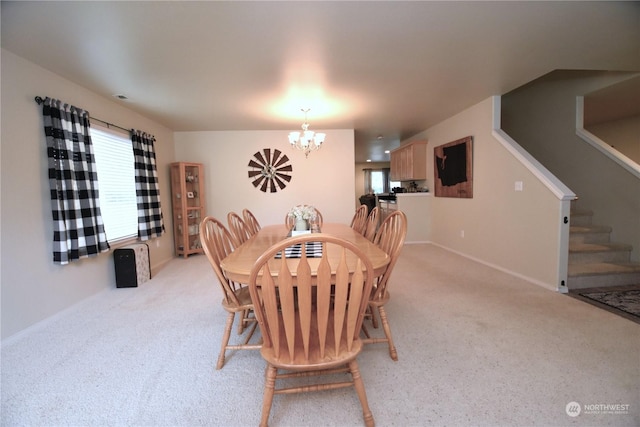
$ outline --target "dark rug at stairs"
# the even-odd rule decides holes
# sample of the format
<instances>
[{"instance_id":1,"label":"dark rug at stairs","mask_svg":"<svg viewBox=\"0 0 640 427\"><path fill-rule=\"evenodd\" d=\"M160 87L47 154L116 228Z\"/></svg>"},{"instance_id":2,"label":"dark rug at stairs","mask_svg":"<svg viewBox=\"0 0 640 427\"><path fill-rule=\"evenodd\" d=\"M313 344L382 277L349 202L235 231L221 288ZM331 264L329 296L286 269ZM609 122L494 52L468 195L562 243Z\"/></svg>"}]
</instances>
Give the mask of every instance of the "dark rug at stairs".
<instances>
[{"instance_id":1,"label":"dark rug at stairs","mask_svg":"<svg viewBox=\"0 0 640 427\"><path fill-rule=\"evenodd\" d=\"M586 289L575 292L581 297L580 299L599 307L622 316L637 323L640 323L640 286L636 286L631 288L627 287L626 288L606 289L601 288L597 289Z\"/></svg>"}]
</instances>

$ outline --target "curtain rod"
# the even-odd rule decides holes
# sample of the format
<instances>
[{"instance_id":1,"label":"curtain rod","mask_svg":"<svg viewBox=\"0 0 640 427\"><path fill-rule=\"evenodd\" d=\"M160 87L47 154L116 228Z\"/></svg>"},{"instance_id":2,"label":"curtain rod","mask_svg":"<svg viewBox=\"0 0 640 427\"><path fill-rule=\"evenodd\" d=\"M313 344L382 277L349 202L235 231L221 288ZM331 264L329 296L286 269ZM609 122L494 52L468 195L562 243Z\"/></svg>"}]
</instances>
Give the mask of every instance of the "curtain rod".
<instances>
[{"instance_id":1,"label":"curtain rod","mask_svg":"<svg viewBox=\"0 0 640 427\"><path fill-rule=\"evenodd\" d=\"M114 127L124 131L130 134L131 133L131 129L124 128L120 126L114 124L94 117L90 117L91 120L97 121L107 125L107 128L112 127ZM44 99L40 96L36 96L34 99L40 105L44 103Z\"/></svg>"}]
</instances>

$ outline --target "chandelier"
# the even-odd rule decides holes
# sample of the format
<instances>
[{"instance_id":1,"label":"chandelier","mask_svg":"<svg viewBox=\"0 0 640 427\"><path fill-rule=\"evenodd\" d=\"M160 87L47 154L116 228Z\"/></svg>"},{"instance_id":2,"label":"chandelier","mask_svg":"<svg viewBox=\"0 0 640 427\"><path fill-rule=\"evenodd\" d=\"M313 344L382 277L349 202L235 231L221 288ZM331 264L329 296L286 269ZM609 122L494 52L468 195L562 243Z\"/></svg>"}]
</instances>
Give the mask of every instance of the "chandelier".
<instances>
[{"instance_id":1,"label":"chandelier","mask_svg":"<svg viewBox=\"0 0 640 427\"><path fill-rule=\"evenodd\" d=\"M319 149L324 141L326 134L324 133L316 133L313 131L308 130L309 125L307 122L307 114L311 109L301 109L305 115L305 120L301 127L304 132L296 131L290 132L288 138L291 146L304 152L306 158L310 152Z\"/></svg>"}]
</instances>

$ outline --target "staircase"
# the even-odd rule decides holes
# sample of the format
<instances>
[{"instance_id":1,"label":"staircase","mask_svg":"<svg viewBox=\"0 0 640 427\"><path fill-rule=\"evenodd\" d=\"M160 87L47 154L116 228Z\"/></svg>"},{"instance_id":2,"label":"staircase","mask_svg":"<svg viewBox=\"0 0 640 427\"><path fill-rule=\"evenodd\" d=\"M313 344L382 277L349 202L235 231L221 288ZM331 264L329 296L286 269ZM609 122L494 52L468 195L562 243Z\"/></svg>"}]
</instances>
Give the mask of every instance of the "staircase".
<instances>
[{"instance_id":1,"label":"staircase","mask_svg":"<svg viewBox=\"0 0 640 427\"><path fill-rule=\"evenodd\" d=\"M569 256L567 288L572 291L579 289L631 285L640 285L640 263L634 263L630 262L631 245L610 241L611 226L592 225L592 211L578 209L573 201L571 212L571 220L569 246Z\"/></svg>"}]
</instances>

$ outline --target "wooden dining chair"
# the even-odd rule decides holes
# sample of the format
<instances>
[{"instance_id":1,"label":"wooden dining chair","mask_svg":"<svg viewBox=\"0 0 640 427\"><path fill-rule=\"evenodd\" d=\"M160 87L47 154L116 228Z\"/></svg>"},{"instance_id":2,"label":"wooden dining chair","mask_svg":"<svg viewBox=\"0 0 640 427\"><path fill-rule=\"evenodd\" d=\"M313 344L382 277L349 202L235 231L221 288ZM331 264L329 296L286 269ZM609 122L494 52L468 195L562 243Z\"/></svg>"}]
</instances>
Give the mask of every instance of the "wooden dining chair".
<instances>
[{"instance_id":1,"label":"wooden dining chair","mask_svg":"<svg viewBox=\"0 0 640 427\"><path fill-rule=\"evenodd\" d=\"M222 306L228 313L225 325L220 353L217 362L216 369L221 369L225 361L225 354L227 350L251 349L260 349L260 344L249 344L257 326L250 294L248 287L229 280L220 266L220 262L234 250L232 236L223 224L215 218L208 216L203 219L200 226L200 239L205 253L214 271L223 292ZM236 313L240 313L240 321L238 327L238 334L244 333L246 327L250 326L243 343L238 345L228 345L235 318Z\"/></svg>"},{"instance_id":2,"label":"wooden dining chair","mask_svg":"<svg viewBox=\"0 0 640 427\"><path fill-rule=\"evenodd\" d=\"M313 221L311 221L311 225L316 224L319 230L320 229L321 229L323 225L323 218L322 214L318 209L314 207L314 208L316 212L316 219Z\"/></svg>"},{"instance_id":3,"label":"wooden dining chair","mask_svg":"<svg viewBox=\"0 0 640 427\"><path fill-rule=\"evenodd\" d=\"M242 218L238 214L234 212L229 212L227 216L227 220L230 232L232 237L233 243L236 248L249 239L252 235L249 228Z\"/></svg>"},{"instance_id":4,"label":"wooden dining chair","mask_svg":"<svg viewBox=\"0 0 640 427\"><path fill-rule=\"evenodd\" d=\"M372 263L361 249L352 243L338 237L317 233L289 238L270 247L254 264L249 281L250 290L263 339L261 354L267 363L261 420L260 425L267 426L274 395L332 389L354 386L361 404L365 424L372 427L374 423L356 358L362 349L362 343L359 334L374 279ZM301 257L295 271L290 271L290 264L285 256L276 257L297 245ZM307 258L307 246L322 244L322 254L320 259ZM351 376L346 381L334 382L321 375L349 372ZM304 377L305 381L302 385L290 384L291 379ZM317 265L317 275L313 276L311 265ZM281 385L282 378L288 383L285 389ZM319 381L311 384L308 378ZM329 254L328 247L336 251Z\"/></svg>"},{"instance_id":5,"label":"wooden dining chair","mask_svg":"<svg viewBox=\"0 0 640 427\"><path fill-rule=\"evenodd\" d=\"M388 290L389 280L405 240L407 229L407 220L406 216L402 211L396 210L384 220L375 236L374 243L377 245L389 255L390 260L383 274L376 278L370 297L367 315L371 319L373 327L377 329L377 321L376 312L380 318L385 336L385 338L372 338L369 333L366 327L362 327L366 337L362 342L369 343L374 343L387 342L389 347L389 353L392 360L397 361L398 359L397 351L394 344L387 316L384 306L390 299L390 294Z\"/></svg>"},{"instance_id":6,"label":"wooden dining chair","mask_svg":"<svg viewBox=\"0 0 640 427\"><path fill-rule=\"evenodd\" d=\"M367 239L373 242L375 238L375 235L377 231L379 220L379 209L376 205L369 213L367 218L365 230L364 235Z\"/></svg>"},{"instance_id":7,"label":"wooden dining chair","mask_svg":"<svg viewBox=\"0 0 640 427\"><path fill-rule=\"evenodd\" d=\"M364 204L361 204L356 210L351 222L351 228L364 235L366 230L367 222L368 207Z\"/></svg>"},{"instance_id":8,"label":"wooden dining chair","mask_svg":"<svg viewBox=\"0 0 640 427\"><path fill-rule=\"evenodd\" d=\"M256 233L262 228L254 215L249 209L245 208L242 212L243 219L252 237Z\"/></svg>"},{"instance_id":9,"label":"wooden dining chair","mask_svg":"<svg viewBox=\"0 0 640 427\"><path fill-rule=\"evenodd\" d=\"M294 228L296 220L287 213L285 216L285 224L288 230L292 230Z\"/></svg>"}]
</instances>

